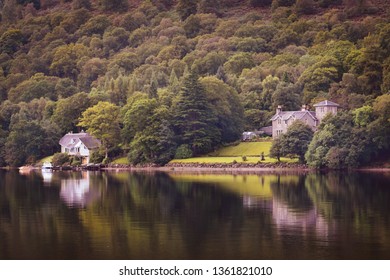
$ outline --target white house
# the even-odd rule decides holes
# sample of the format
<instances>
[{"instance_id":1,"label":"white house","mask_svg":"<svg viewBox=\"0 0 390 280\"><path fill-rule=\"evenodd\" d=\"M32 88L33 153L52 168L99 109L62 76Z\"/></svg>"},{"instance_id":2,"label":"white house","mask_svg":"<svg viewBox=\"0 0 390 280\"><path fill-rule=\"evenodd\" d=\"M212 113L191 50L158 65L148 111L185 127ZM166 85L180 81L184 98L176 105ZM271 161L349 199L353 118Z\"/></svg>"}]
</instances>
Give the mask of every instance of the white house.
<instances>
[{"instance_id":1,"label":"white house","mask_svg":"<svg viewBox=\"0 0 390 280\"><path fill-rule=\"evenodd\" d=\"M308 125L315 131L322 120L327 114L337 114L338 109L341 105L330 101L326 100L313 105L315 107L315 111L308 111L305 105L300 111L282 111L282 107L278 106L276 113L271 119L272 123L272 134L273 138L277 138L280 135L285 133L290 125L297 120L302 121Z\"/></svg>"},{"instance_id":2,"label":"white house","mask_svg":"<svg viewBox=\"0 0 390 280\"><path fill-rule=\"evenodd\" d=\"M89 163L90 155L92 151L98 148L102 144L99 140L94 137L83 131L80 133L74 133L70 132L65 135L60 139L59 143L61 146L61 153L66 153L70 155L74 155L82 157L84 163Z\"/></svg>"}]
</instances>

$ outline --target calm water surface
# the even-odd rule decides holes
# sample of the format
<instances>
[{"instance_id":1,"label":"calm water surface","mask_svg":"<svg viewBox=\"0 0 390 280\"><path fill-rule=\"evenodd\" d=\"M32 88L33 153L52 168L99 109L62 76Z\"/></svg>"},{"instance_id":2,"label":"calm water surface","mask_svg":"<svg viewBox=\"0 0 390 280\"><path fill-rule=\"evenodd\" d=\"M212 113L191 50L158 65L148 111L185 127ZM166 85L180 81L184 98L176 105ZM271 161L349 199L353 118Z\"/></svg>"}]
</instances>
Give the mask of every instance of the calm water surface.
<instances>
[{"instance_id":1,"label":"calm water surface","mask_svg":"<svg viewBox=\"0 0 390 280\"><path fill-rule=\"evenodd\" d=\"M240 175L226 174L165 173L95 172L31 172L23 175L15 171L0 171L0 259L390 259L390 173L329 173L325 174L263 173Z\"/></svg>"}]
</instances>

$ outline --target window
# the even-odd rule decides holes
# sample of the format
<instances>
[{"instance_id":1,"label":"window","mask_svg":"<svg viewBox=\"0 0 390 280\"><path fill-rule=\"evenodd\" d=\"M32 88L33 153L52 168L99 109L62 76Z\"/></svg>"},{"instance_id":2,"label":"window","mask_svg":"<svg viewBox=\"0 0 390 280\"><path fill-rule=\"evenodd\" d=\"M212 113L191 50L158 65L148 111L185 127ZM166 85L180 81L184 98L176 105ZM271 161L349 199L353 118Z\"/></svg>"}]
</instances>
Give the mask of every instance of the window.
<instances>
[{"instance_id":1,"label":"window","mask_svg":"<svg viewBox=\"0 0 390 280\"><path fill-rule=\"evenodd\" d=\"M278 124L281 124L281 119L279 117L278 122Z\"/></svg>"}]
</instances>

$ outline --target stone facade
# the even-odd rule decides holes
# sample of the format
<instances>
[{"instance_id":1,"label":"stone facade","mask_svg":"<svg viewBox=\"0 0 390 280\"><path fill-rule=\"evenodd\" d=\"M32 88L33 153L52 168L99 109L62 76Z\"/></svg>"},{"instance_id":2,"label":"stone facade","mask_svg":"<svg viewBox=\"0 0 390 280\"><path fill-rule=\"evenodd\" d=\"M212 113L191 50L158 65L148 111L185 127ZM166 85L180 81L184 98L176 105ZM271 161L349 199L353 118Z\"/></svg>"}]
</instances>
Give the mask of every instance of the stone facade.
<instances>
[{"instance_id":1,"label":"stone facade","mask_svg":"<svg viewBox=\"0 0 390 280\"><path fill-rule=\"evenodd\" d=\"M272 134L273 138L276 138L282 134L286 133L288 128L291 124L297 120L299 120L305 123L311 127L315 131L323 118L328 114L337 114L338 109L340 106L336 103L327 100L314 104L315 111L308 111L305 105L300 111L282 111L282 107L278 106L276 113L271 119L272 123Z\"/></svg>"}]
</instances>

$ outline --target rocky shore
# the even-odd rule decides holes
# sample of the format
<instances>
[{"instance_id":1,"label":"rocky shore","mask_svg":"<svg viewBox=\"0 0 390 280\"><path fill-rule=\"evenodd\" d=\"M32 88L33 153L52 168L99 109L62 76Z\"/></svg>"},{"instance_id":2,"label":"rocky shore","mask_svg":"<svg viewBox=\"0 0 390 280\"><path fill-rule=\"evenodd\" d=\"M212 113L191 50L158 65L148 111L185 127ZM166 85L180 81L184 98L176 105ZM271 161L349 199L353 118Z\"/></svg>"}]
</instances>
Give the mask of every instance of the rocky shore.
<instances>
[{"instance_id":1,"label":"rocky shore","mask_svg":"<svg viewBox=\"0 0 390 280\"><path fill-rule=\"evenodd\" d=\"M165 167L180 168L190 167L195 168L265 168L269 169L270 168L277 169L281 168L286 169L284 168L305 169L309 169L308 165L303 164L293 163L172 163L165 165Z\"/></svg>"},{"instance_id":2,"label":"rocky shore","mask_svg":"<svg viewBox=\"0 0 390 280\"><path fill-rule=\"evenodd\" d=\"M241 171L261 171L265 170L269 171L276 170L311 170L308 166L304 164L292 163L228 163L224 164L218 163L170 163L163 166L155 165L157 164L140 165L132 166L134 165L113 164L109 164L101 169L110 170L133 170L166 171L191 171L189 170L198 171Z\"/></svg>"}]
</instances>

